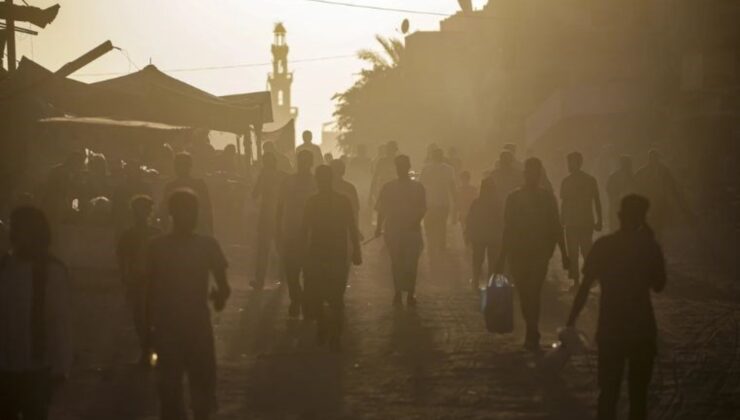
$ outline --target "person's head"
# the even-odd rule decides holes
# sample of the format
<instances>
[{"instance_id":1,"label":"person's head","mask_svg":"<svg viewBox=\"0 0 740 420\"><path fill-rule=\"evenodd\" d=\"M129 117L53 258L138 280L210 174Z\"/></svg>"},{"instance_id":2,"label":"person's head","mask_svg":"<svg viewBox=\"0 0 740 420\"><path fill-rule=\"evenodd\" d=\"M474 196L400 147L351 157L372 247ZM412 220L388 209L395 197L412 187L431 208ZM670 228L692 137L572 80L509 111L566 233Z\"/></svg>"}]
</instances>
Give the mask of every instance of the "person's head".
<instances>
[{"instance_id":1,"label":"person's head","mask_svg":"<svg viewBox=\"0 0 740 420\"><path fill-rule=\"evenodd\" d=\"M346 166L344 162L340 159L336 160L334 160L330 162L330 166L334 175L335 179L341 179L344 177L346 170Z\"/></svg>"},{"instance_id":2,"label":"person's head","mask_svg":"<svg viewBox=\"0 0 740 420\"><path fill-rule=\"evenodd\" d=\"M313 154L307 150L303 150L298 153L296 158L297 172L300 173L310 173L313 165Z\"/></svg>"},{"instance_id":3,"label":"person's head","mask_svg":"<svg viewBox=\"0 0 740 420\"><path fill-rule=\"evenodd\" d=\"M530 187L530 188L539 186L543 171L542 162L537 158L530 158L525 161L524 168L524 178L525 186Z\"/></svg>"},{"instance_id":4,"label":"person's head","mask_svg":"<svg viewBox=\"0 0 740 420\"><path fill-rule=\"evenodd\" d=\"M133 159L126 162L124 169L124 173L127 179L132 180L136 180L141 178L143 174L141 162L135 159Z\"/></svg>"},{"instance_id":5,"label":"person's head","mask_svg":"<svg viewBox=\"0 0 740 420\"><path fill-rule=\"evenodd\" d=\"M430 151L430 158L433 163L443 163L444 161L444 153L442 149L441 148L437 148Z\"/></svg>"},{"instance_id":6,"label":"person's head","mask_svg":"<svg viewBox=\"0 0 740 420\"><path fill-rule=\"evenodd\" d=\"M317 187L320 192L332 191L333 175L332 168L328 165L319 165L315 171L315 179Z\"/></svg>"},{"instance_id":7,"label":"person's head","mask_svg":"<svg viewBox=\"0 0 740 420\"><path fill-rule=\"evenodd\" d=\"M582 167L583 161L583 157L581 153L576 151L577 152L572 152L567 155L567 164L569 172L572 173L579 171Z\"/></svg>"},{"instance_id":8,"label":"person's head","mask_svg":"<svg viewBox=\"0 0 740 420\"><path fill-rule=\"evenodd\" d=\"M146 195L137 195L132 198L130 202L130 206L133 216L134 220L136 224L145 224L148 222L153 210L154 202L150 196Z\"/></svg>"},{"instance_id":9,"label":"person's head","mask_svg":"<svg viewBox=\"0 0 740 420\"><path fill-rule=\"evenodd\" d=\"M506 151L510 152L513 158L517 157L516 156L517 148L515 144L511 143L508 143L503 146L503 150Z\"/></svg>"},{"instance_id":10,"label":"person's head","mask_svg":"<svg viewBox=\"0 0 740 420\"><path fill-rule=\"evenodd\" d=\"M628 172L632 172L633 168L632 159L629 155L624 155L620 157L619 162L619 166L620 170Z\"/></svg>"},{"instance_id":11,"label":"person's head","mask_svg":"<svg viewBox=\"0 0 740 420\"><path fill-rule=\"evenodd\" d=\"M80 151L72 151L67 157L64 162L65 167L70 170L77 171L83 170L85 165L86 157L85 153Z\"/></svg>"},{"instance_id":12,"label":"person's head","mask_svg":"<svg viewBox=\"0 0 740 420\"><path fill-rule=\"evenodd\" d=\"M29 206L22 206L13 210L10 216L10 226L9 237L11 246L15 255L21 258L26 259L40 258L48 255L50 244L51 246L51 230L50 225L43 211L35 207Z\"/></svg>"},{"instance_id":13,"label":"person's head","mask_svg":"<svg viewBox=\"0 0 740 420\"><path fill-rule=\"evenodd\" d=\"M651 149L648 153L648 163L651 165L657 165L661 160L661 156L659 152L655 149Z\"/></svg>"},{"instance_id":14,"label":"person's head","mask_svg":"<svg viewBox=\"0 0 740 420\"><path fill-rule=\"evenodd\" d=\"M229 144L225 146L223 151L224 153L224 155L231 156L236 155L237 150L235 145L233 144Z\"/></svg>"},{"instance_id":15,"label":"person's head","mask_svg":"<svg viewBox=\"0 0 740 420\"><path fill-rule=\"evenodd\" d=\"M179 233L190 233L194 231L197 225L199 204L198 199L195 193L188 189L180 189L172 193L168 200L168 207L169 213L172 219L173 231Z\"/></svg>"},{"instance_id":16,"label":"person's head","mask_svg":"<svg viewBox=\"0 0 740 420\"><path fill-rule=\"evenodd\" d=\"M189 177L191 173L193 164L192 156L186 152L182 152L175 155L174 162L174 169L176 176L181 177Z\"/></svg>"},{"instance_id":17,"label":"person's head","mask_svg":"<svg viewBox=\"0 0 740 420\"><path fill-rule=\"evenodd\" d=\"M626 196L622 199L620 209L618 213L620 221L620 225L623 230L634 230L645 226L647 213L650 206L649 200L642 196L635 194L631 194Z\"/></svg>"},{"instance_id":18,"label":"person's head","mask_svg":"<svg viewBox=\"0 0 740 420\"><path fill-rule=\"evenodd\" d=\"M409 172L411 168L411 164L410 159L407 155L399 155L395 157L394 161L398 178L409 178Z\"/></svg>"},{"instance_id":19,"label":"person's head","mask_svg":"<svg viewBox=\"0 0 740 420\"><path fill-rule=\"evenodd\" d=\"M514 159L514 155L509 151L502 151L499 157L499 161L500 167L505 168L511 168L513 165Z\"/></svg>"},{"instance_id":20,"label":"person's head","mask_svg":"<svg viewBox=\"0 0 740 420\"><path fill-rule=\"evenodd\" d=\"M277 167L277 160L275 154L272 152L267 152L263 154L262 160L262 164L264 169L276 169Z\"/></svg>"},{"instance_id":21,"label":"person's head","mask_svg":"<svg viewBox=\"0 0 740 420\"><path fill-rule=\"evenodd\" d=\"M465 170L466 171L461 171L459 176L460 178L461 184L465 185L469 185L471 180L471 175L469 171Z\"/></svg>"},{"instance_id":22,"label":"person's head","mask_svg":"<svg viewBox=\"0 0 740 420\"><path fill-rule=\"evenodd\" d=\"M325 162L330 162L334 160L334 156L330 153L325 153L323 156Z\"/></svg>"},{"instance_id":23,"label":"person's head","mask_svg":"<svg viewBox=\"0 0 740 420\"><path fill-rule=\"evenodd\" d=\"M273 142L269 141L265 142L262 144L263 153L272 153L276 151L275 145Z\"/></svg>"},{"instance_id":24,"label":"person's head","mask_svg":"<svg viewBox=\"0 0 740 420\"><path fill-rule=\"evenodd\" d=\"M307 130L304 130L302 134L302 139L304 144L310 144L312 143L313 135L311 131Z\"/></svg>"},{"instance_id":25,"label":"person's head","mask_svg":"<svg viewBox=\"0 0 740 420\"><path fill-rule=\"evenodd\" d=\"M108 168L107 161L105 155L97 153L92 153L89 159L88 166L89 170L92 175L100 177L107 176L108 172Z\"/></svg>"},{"instance_id":26,"label":"person's head","mask_svg":"<svg viewBox=\"0 0 740 420\"><path fill-rule=\"evenodd\" d=\"M386 144L385 149L385 151L388 157L395 157L398 153L399 150L398 145L396 141L390 141Z\"/></svg>"}]
</instances>

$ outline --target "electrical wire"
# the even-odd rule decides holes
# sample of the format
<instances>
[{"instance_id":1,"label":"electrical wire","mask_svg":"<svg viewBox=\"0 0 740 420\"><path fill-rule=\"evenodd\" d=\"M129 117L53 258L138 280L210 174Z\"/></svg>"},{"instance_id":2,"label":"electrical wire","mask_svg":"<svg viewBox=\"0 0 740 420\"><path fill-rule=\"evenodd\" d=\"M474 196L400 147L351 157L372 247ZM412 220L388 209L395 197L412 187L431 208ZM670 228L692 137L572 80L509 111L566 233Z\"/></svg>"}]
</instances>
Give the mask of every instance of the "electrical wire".
<instances>
[{"instance_id":1,"label":"electrical wire","mask_svg":"<svg viewBox=\"0 0 740 420\"><path fill-rule=\"evenodd\" d=\"M326 0L305 0L303 1L329 5L356 8L373 10L391 12L433 16L450 17L449 13L438 12L407 9L377 6L362 4L347 3L338 1Z\"/></svg>"},{"instance_id":2,"label":"electrical wire","mask_svg":"<svg viewBox=\"0 0 740 420\"><path fill-rule=\"evenodd\" d=\"M257 67L272 66L273 62L264 62L262 63L250 63L227 65L221 65L198 67L182 68L164 69L160 71L167 73L188 72L207 71L229 69ZM294 60L290 60L291 64L326 61L350 58L355 58L356 54L349 54L343 55L318 57ZM88 73L76 75L78 77L89 77L112 76L127 74L120 72L111 72L107 73ZM139 70L138 66L129 59L130 63ZM121 49L116 47L116 49Z\"/></svg>"}]
</instances>

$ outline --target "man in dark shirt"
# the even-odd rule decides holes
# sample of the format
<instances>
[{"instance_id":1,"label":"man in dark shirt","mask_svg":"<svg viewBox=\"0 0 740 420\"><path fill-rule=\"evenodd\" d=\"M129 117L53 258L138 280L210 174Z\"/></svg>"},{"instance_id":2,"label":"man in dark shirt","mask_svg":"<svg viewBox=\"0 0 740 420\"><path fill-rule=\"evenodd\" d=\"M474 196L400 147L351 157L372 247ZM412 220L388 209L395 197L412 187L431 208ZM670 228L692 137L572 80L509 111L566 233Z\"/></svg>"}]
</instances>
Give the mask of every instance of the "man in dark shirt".
<instances>
[{"instance_id":1,"label":"man in dark shirt","mask_svg":"<svg viewBox=\"0 0 740 420\"><path fill-rule=\"evenodd\" d=\"M559 246L564 269L568 269L569 263L560 222L556 200L553 194L540 186L542 175L542 164L539 159L531 158L525 162L524 177L524 186L510 194L506 201L504 213L504 228L502 250L494 272L502 273L507 260L520 298L520 305L526 326L525 349L539 352L540 346L539 322L541 289L547 274L549 262L553 254L556 244Z\"/></svg>"},{"instance_id":2,"label":"man in dark shirt","mask_svg":"<svg viewBox=\"0 0 740 420\"><path fill-rule=\"evenodd\" d=\"M305 263L306 270L305 293L307 304L317 319L318 329L318 340L321 345L327 340L332 349L338 350L340 346L340 338L342 327L344 303L343 298L349 272L350 259L353 264L358 265L362 263L359 235L354 211L350 202L345 196L334 190L332 180L332 169L328 166L322 165L317 167L315 176L318 193L306 201L303 223L303 233L307 251ZM325 314L324 303L328 304L329 315Z\"/></svg>"},{"instance_id":3,"label":"man in dark shirt","mask_svg":"<svg viewBox=\"0 0 740 420\"><path fill-rule=\"evenodd\" d=\"M252 195L255 200L259 200L259 208L257 230L257 240L255 264L255 277L251 284L254 289L261 290L264 286L271 250L275 244L276 238L275 234L276 228L276 211L280 187L287 174L278 168L278 162L274 153L264 153L262 160L262 169L257 179Z\"/></svg>"},{"instance_id":4,"label":"man in dark shirt","mask_svg":"<svg viewBox=\"0 0 740 420\"><path fill-rule=\"evenodd\" d=\"M423 241L421 231L421 222L426 212L426 193L422 184L411 179L409 173L411 166L409 156L401 155L395 158L395 163L397 179L386 183L381 190L376 206L378 214L375 237L384 236L385 241L391 261L391 266L395 288L395 293L393 303L397 307L402 305L402 292L407 292L407 306L416 306L415 291L419 257L423 248Z\"/></svg>"},{"instance_id":5,"label":"man in dark shirt","mask_svg":"<svg viewBox=\"0 0 740 420\"><path fill-rule=\"evenodd\" d=\"M625 196L636 192L637 189L631 156L620 156L618 170L610 175L607 181L606 190L609 201L609 229L613 232L619 229L618 213L621 201Z\"/></svg>"},{"instance_id":6,"label":"man in dark shirt","mask_svg":"<svg viewBox=\"0 0 740 420\"><path fill-rule=\"evenodd\" d=\"M216 367L214 335L208 301L212 299L214 311L223 311L230 292L226 276L227 261L218 242L211 237L194 233L197 224L199 204L197 196L190 190L177 190L171 194L168 200L168 208L173 222L171 232L151 240L147 249L145 275L147 286L147 303L154 350L158 356L160 407L162 419L182 419L187 418L182 386L183 376L188 375L191 405L195 419L207 420L215 409ZM216 287L211 292L211 275Z\"/></svg>"},{"instance_id":7,"label":"man in dark shirt","mask_svg":"<svg viewBox=\"0 0 740 420\"><path fill-rule=\"evenodd\" d=\"M139 363L143 365L148 364L151 350L148 328L146 324L146 286L144 268L146 247L149 240L160 234L161 230L151 225L150 220L154 204L153 200L149 196L141 195L134 197L130 203L130 208L133 215L134 224L122 233L117 245L117 253L121 278L125 289L126 299L131 309L135 328L139 341L141 352Z\"/></svg>"},{"instance_id":8,"label":"man in dark shirt","mask_svg":"<svg viewBox=\"0 0 740 420\"><path fill-rule=\"evenodd\" d=\"M572 327L585 304L593 282L599 279L601 286L601 295L597 339L599 351L598 372L600 391L598 406L598 419L603 420L616 419L616 409L625 365L629 364L630 419L638 420L647 418L647 395L656 349L656 323L652 307L650 291L661 292L666 284L666 269L662 251L646 221L649 204L648 200L638 195L628 195L622 201L619 215L621 226L620 231L597 240L584 264L584 279L575 299L567 325Z\"/></svg>"},{"instance_id":9,"label":"man in dark shirt","mask_svg":"<svg viewBox=\"0 0 740 420\"><path fill-rule=\"evenodd\" d=\"M602 207L596 179L582 170L583 160L582 154L578 152L573 152L567 155L567 165L570 173L562 182L560 191L562 223L565 231L566 243L570 258L569 278L574 282L572 289L574 291L578 289L579 279L579 258L582 254L584 259L588 254L593 243L593 231L600 232L602 229Z\"/></svg>"},{"instance_id":10,"label":"man in dark shirt","mask_svg":"<svg viewBox=\"0 0 740 420\"><path fill-rule=\"evenodd\" d=\"M285 276L289 291L290 301L289 316L296 317L301 315L302 296L303 292L300 279L304 268L305 249L302 236L303 220L306 201L316 193L316 184L312 175L313 159L312 153L305 149L297 154L297 172L285 178L281 185L278 197L277 210L276 233ZM304 316L312 317L313 315L304 311Z\"/></svg>"}]
</instances>

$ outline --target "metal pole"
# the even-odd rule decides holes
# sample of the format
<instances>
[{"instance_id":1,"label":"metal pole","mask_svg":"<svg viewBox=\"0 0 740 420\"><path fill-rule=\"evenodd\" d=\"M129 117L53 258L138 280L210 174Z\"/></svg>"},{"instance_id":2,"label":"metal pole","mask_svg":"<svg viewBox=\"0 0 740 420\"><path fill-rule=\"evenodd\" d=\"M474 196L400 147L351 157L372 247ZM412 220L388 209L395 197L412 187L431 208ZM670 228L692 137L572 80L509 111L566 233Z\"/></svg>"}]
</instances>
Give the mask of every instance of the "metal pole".
<instances>
[{"instance_id":1,"label":"metal pole","mask_svg":"<svg viewBox=\"0 0 740 420\"><path fill-rule=\"evenodd\" d=\"M15 21L11 13L6 19L6 31L7 53L7 62L8 72L12 72L16 70L16 55L15 32ZM11 8L13 5L13 0L4 0Z\"/></svg>"},{"instance_id":2,"label":"metal pole","mask_svg":"<svg viewBox=\"0 0 740 420\"><path fill-rule=\"evenodd\" d=\"M110 51L114 48L111 41L105 41L99 45L78 58L66 64L54 73L65 78Z\"/></svg>"}]
</instances>

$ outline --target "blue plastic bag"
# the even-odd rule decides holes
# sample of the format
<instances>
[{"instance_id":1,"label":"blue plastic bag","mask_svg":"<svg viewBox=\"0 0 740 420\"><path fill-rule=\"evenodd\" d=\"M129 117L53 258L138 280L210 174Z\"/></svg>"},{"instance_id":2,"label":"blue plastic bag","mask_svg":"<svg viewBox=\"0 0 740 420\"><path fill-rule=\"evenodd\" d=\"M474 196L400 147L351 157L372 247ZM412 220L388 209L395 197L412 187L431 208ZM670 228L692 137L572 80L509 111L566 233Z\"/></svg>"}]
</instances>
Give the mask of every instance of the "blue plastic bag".
<instances>
[{"instance_id":1,"label":"blue plastic bag","mask_svg":"<svg viewBox=\"0 0 740 420\"><path fill-rule=\"evenodd\" d=\"M483 312L487 330L494 333L504 334L513 332L513 287L508 279L503 274L493 274L489 280L487 286L482 292L481 304Z\"/></svg>"}]
</instances>

